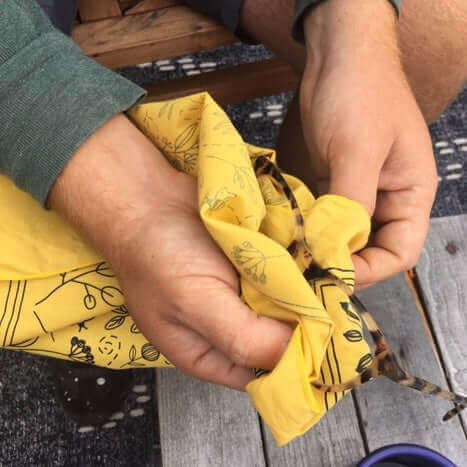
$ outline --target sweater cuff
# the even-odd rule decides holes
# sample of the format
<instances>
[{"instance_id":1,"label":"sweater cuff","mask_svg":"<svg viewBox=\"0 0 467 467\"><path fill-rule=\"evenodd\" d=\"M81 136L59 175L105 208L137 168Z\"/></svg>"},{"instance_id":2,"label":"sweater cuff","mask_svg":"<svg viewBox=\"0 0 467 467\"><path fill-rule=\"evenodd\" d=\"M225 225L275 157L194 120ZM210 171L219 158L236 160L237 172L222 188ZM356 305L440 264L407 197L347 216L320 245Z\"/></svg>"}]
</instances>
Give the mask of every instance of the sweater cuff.
<instances>
[{"instance_id":1,"label":"sweater cuff","mask_svg":"<svg viewBox=\"0 0 467 467\"><path fill-rule=\"evenodd\" d=\"M50 189L71 156L75 153L79 146L112 116L128 109L144 96L145 91L119 75L102 67L92 60L85 57L77 45L56 30L41 35L0 65L0 81L2 85L0 91L0 171L12 180L21 189L31 194L35 199L44 204Z\"/></svg>"},{"instance_id":2,"label":"sweater cuff","mask_svg":"<svg viewBox=\"0 0 467 467\"><path fill-rule=\"evenodd\" d=\"M295 14L293 26L292 31L292 35L295 40L303 44L305 39L304 36L303 24L304 18L309 9L325 0L295 0ZM398 18L399 18L402 0L388 0L393 6L396 12Z\"/></svg>"}]
</instances>

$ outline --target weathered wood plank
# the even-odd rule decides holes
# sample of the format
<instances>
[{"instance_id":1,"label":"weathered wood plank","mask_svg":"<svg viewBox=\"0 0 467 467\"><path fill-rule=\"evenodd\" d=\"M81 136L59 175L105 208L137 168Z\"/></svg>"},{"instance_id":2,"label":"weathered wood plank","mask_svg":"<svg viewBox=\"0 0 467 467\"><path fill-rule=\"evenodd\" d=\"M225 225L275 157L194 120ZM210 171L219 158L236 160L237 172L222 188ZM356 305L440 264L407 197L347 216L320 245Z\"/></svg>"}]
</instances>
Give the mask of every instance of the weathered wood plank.
<instances>
[{"instance_id":1,"label":"weathered wood plank","mask_svg":"<svg viewBox=\"0 0 467 467\"><path fill-rule=\"evenodd\" d=\"M176 6L146 13L126 16L81 24L75 27L72 34L73 38L80 46L87 55L92 57L105 66L112 68L123 67L155 60L174 57L236 42L237 40L228 30L211 19L183 6Z\"/></svg>"},{"instance_id":2,"label":"weathered wood plank","mask_svg":"<svg viewBox=\"0 0 467 467\"><path fill-rule=\"evenodd\" d=\"M190 77L147 85L145 87L148 92L147 101L161 101L205 91L209 92L212 97L221 105L239 103L249 99L275 94L296 89L299 82L299 78L290 66L276 59L273 59L256 63L240 65L231 69L216 71Z\"/></svg>"},{"instance_id":3,"label":"weathered wood plank","mask_svg":"<svg viewBox=\"0 0 467 467\"><path fill-rule=\"evenodd\" d=\"M424 301L437 340L448 377L455 391L467 394L467 223L467 214L448 218L432 219L429 235L416 270ZM467 425L467 415L464 410L462 417Z\"/></svg>"},{"instance_id":4,"label":"weathered wood plank","mask_svg":"<svg viewBox=\"0 0 467 467\"><path fill-rule=\"evenodd\" d=\"M182 4L181 0L143 0L138 3L124 12L125 15L137 14L144 13L155 10L173 6Z\"/></svg>"},{"instance_id":5,"label":"weathered wood plank","mask_svg":"<svg viewBox=\"0 0 467 467\"><path fill-rule=\"evenodd\" d=\"M367 384L356 391L356 398L359 403L363 424L366 428L366 433L369 449L373 450L381 446L401 442L406 442L425 445L441 452L459 465L467 465L467 443L459 419L444 424L441 420L445 412L451 407L449 403L401 387L383 378L379 378L375 381ZM440 367L418 311L402 275L377 285L362 293L361 297L387 337L405 369L446 388L447 383Z\"/></svg>"},{"instance_id":6,"label":"weathered wood plank","mask_svg":"<svg viewBox=\"0 0 467 467\"><path fill-rule=\"evenodd\" d=\"M348 467L354 467L365 455L364 443L359 428L357 415L351 396L347 396L322 419L319 423L303 436L294 440L283 448L277 447L269 430L265 426L265 451L268 466L273 467L291 466L296 467L327 467L331 466Z\"/></svg>"},{"instance_id":7,"label":"weathered wood plank","mask_svg":"<svg viewBox=\"0 0 467 467\"><path fill-rule=\"evenodd\" d=\"M191 379L172 369L157 370L157 391L161 438L161 444L163 464L167 466L188 467L201 466L265 467L259 420L246 394L241 393Z\"/></svg>"},{"instance_id":8,"label":"weathered wood plank","mask_svg":"<svg viewBox=\"0 0 467 467\"><path fill-rule=\"evenodd\" d=\"M121 12L118 0L78 0L78 6L79 14L82 22L99 20L107 18L116 17L121 16Z\"/></svg>"}]
</instances>

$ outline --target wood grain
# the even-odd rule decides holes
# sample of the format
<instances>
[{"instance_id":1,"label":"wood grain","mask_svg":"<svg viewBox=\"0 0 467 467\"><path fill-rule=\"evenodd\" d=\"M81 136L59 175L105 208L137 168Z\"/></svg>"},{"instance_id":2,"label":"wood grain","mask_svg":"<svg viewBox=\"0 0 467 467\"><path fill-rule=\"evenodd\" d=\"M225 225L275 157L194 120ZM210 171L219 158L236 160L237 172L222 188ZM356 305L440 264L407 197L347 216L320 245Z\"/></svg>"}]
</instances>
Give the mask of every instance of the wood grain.
<instances>
[{"instance_id":1,"label":"wood grain","mask_svg":"<svg viewBox=\"0 0 467 467\"><path fill-rule=\"evenodd\" d=\"M265 438L264 442L267 462L267 466L274 467L292 466L297 467L327 467L331 466L348 467L354 467L365 455L364 443L359 428L357 415L351 396L348 396L335 407L314 427L303 436L294 440L282 448L277 447L269 430L264 426Z\"/></svg>"},{"instance_id":2,"label":"wood grain","mask_svg":"<svg viewBox=\"0 0 467 467\"><path fill-rule=\"evenodd\" d=\"M145 13L149 11L153 11L159 9L179 5L182 3L180 0L143 0L134 6L126 10L123 14L127 15Z\"/></svg>"},{"instance_id":3,"label":"wood grain","mask_svg":"<svg viewBox=\"0 0 467 467\"><path fill-rule=\"evenodd\" d=\"M157 392L163 465L180 467L209 466L261 467L265 466L258 416L250 403L246 394L212 385L189 378L172 369L157 370Z\"/></svg>"},{"instance_id":4,"label":"wood grain","mask_svg":"<svg viewBox=\"0 0 467 467\"><path fill-rule=\"evenodd\" d=\"M223 105L238 103L255 98L293 90L297 88L299 79L290 66L276 59L272 59L251 64L240 65L234 68L212 72L185 78L157 83L144 86L148 92L147 101L161 101L205 91L209 92L216 102Z\"/></svg>"},{"instance_id":5,"label":"wood grain","mask_svg":"<svg viewBox=\"0 0 467 467\"><path fill-rule=\"evenodd\" d=\"M467 214L448 218L432 219L430 227L430 231L418 265L416 271L426 307L437 340L448 377L455 391L467 394ZM462 414L463 419L467 425L467 413Z\"/></svg>"},{"instance_id":6,"label":"wood grain","mask_svg":"<svg viewBox=\"0 0 467 467\"><path fill-rule=\"evenodd\" d=\"M356 391L356 398L359 404L370 450L386 445L400 442L421 444L441 452L459 465L467 465L467 444L462 427L458 419L443 424L441 418L451 406L448 402L418 393L395 384L384 378L379 378L375 381L367 384ZM402 274L361 293L361 298L375 318L383 331L387 336L393 349L400 359L402 366L409 372L447 388L447 383L438 362L421 318Z\"/></svg>"},{"instance_id":7,"label":"wood grain","mask_svg":"<svg viewBox=\"0 0 467 467\"><path fill-rule=\"evenodd\" d=\"M103 65L112 68L123 67L200 51L236 42L236 38L225 28L209 18L182 6L178 6L136 15L130 15L77 25L72 32L73 39L80 45L85 54L94 58Z\"/></svg>"},{"instance_id":8,"label":"wood grain","mask_svg":"<svg viewBox=\"0 0 467 467\"><path fill-rule=\"evenodd\" d=\"M121 12L118 0L78 0L78 6L79 14L82 22L101 20L102 19L121 16Z\"/></svg>"}]
</instances>

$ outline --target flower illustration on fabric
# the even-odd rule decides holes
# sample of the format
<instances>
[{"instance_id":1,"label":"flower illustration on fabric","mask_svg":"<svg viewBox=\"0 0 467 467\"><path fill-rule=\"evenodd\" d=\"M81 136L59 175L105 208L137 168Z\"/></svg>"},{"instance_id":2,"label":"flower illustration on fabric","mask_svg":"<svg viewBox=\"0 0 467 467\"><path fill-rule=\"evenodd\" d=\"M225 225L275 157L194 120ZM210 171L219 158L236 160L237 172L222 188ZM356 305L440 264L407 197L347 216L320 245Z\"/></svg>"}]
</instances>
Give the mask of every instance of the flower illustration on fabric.
<instances>
[{"instance_id":1,"label":"flower illustration on fabric","mask_svg":"<svg viewBox=\"0 0 467 467\"><path fill-rule=\"evenodd\" d=\"M220 161L232 167L233 171L233 175L232 182L240 188L240 189L248 191L255 198L254 201L257 202L258 190L258 185L257 180L251 165L245 166L236 164L217 156L207 156L208 159L215 159Z\"/></svg>"},{"instance_id":2,"label":"flower illustration on fabric","mask_svg":"<svg viewBox=\"0 0 467 467\"><path fill-rule=\"evenodd\" d=\"M115 335L107 335L102 337L99 341L98 350L102 355L110 359L107 364L109 366L117 359L122 346L120 339Z\"/></svg>"},{"instance_id":3,"label":"flower illustration on fabric","mask_svg":"<svg viewBox=\"0 0 467 467\"><path fill-rule=\"evenodd\" d=\"M176 138L173 142L166 138L162 138L156 141L156 143L160 149L168 159L173 166L177 169L188 173L195 174L197 170L197 160L199 149L199 143L197 138L200 121L195 121L187 126Z\"/></svg>"},{"instance_id":4,"label":"flower illustration on fabric","mask_svg":"<svg viewBox=\"0 0 467 467\"><path fill-rule=\"evenodd\" d=\"M70 351L68 356L71 360L89 364L94 364L94 357L91 351L91 347L87 345L85 340L79 339L75 335L71 340L71 344Z\"/></svg>"},{"instance_id":5,"label":"flower illustration on fabric","mask_svg":"<svg viewBox=\"0 0 467 467\"><path fill-rule=\"evenodd\" d=\"M228 205L229 202L237 196L236 194L229 191L227 187L222 187L217 191L213 197L209 197L207 196L203 199L202 204L206 204L210 211L216 211L223 208Z\"/></svg>"},{"instance_id":6,"label":"flower illustration on fabric","mask_svg":"<svg viewBox=\"0 0 467 467\"><path fill-rule=\"evenodd\" d=\"M234 246L233 251L233 255L235 262L241 266L246 274L252 279L257 282L266 283L267 279L265 272L267 258L261 251L253 246L250 242L246 241L240 246Z\"/></svg>"}]
</instances>

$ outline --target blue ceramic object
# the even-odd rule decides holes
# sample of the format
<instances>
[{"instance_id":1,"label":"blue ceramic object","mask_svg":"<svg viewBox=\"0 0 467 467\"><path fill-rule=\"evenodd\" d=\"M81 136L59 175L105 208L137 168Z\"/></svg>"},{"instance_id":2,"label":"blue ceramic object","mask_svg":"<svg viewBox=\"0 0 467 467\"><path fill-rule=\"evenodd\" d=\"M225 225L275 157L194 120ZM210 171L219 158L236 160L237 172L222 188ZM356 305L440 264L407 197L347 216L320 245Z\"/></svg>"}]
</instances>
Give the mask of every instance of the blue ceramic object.
<instances>
[{"instance_id":1,"label":"blue ceramic object","mask_svg":"<svg viewBox=\"0 0 467 467\"><path fill-rule=\"evenodd\" d=\"M378 467L379 463L381 465L392 463L404 467L456 467L455 464L442 455L426 447L410 444L397 444L383 447L373 452L360 462L357 467Z\"/></svg>"}]
</instances>

